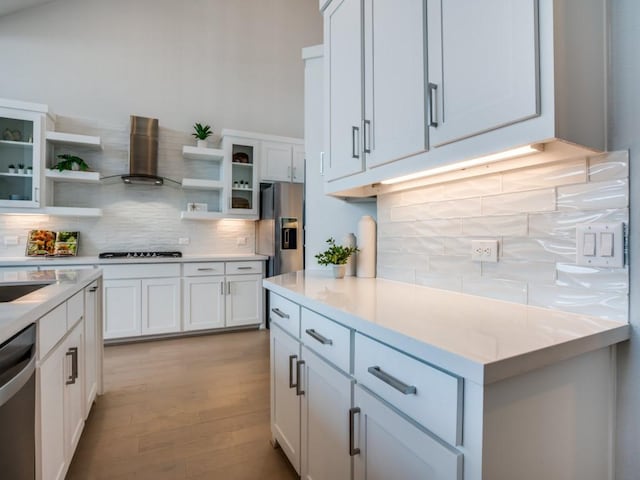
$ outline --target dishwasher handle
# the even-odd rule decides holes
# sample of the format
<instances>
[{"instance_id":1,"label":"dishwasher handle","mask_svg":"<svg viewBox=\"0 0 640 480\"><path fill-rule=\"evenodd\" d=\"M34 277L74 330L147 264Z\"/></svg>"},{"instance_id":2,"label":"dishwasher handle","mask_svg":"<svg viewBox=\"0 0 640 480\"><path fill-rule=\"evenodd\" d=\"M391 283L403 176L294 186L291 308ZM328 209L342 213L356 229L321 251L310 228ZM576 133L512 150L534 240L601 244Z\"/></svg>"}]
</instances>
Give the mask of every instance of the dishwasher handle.
<instances>
[{"instance_id":1,"label":"dishwasher handle","mask_svg":"<svg viewBox=\"0 0 640 480\"><path fill-rule=\"evenodd\" d=\"M18 393L29 380L35 371L36 358L35 353L36 348L32 348L31 356L29 360L19 373L1 387L0 388L0 408Z\"/></svg>"}]
</instances>

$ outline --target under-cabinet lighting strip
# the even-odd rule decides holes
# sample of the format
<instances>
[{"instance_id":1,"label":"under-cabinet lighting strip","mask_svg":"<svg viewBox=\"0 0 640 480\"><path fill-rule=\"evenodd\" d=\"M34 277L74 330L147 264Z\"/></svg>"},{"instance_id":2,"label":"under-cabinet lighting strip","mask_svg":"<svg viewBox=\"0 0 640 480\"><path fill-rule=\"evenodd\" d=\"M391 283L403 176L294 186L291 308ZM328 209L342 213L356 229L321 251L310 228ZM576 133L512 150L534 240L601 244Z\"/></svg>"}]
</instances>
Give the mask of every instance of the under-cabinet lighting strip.
<instances>
[{"instance_id":1,"label":"under-cabinet lighting strip","mask_svg":"<svg viewBox=\"0 0 640 480\"><path fill-rule=\"evenodd\" d=\"M388 185L417 179L425 177L467 168L501 161L544 151L544 144L532 144L480 157L478 157L468 160L430 169L415 173L382 181L381 183Z\"/></svg>"}]
</instances>

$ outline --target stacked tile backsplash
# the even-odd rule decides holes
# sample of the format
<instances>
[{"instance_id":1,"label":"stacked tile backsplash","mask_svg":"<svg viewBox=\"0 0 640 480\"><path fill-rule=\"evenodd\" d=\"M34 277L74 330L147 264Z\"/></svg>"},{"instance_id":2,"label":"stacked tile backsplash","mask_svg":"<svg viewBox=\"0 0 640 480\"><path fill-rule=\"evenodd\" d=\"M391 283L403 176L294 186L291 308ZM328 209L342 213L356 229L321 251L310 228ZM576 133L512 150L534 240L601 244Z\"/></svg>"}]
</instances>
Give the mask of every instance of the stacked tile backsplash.
<instances>
[{"instance_id":1,"label":"stacked tile backsplash","mask_svg":"<svg viewBox=\"0 0 640 480\"><path fill-rule=\"evenodd\" d=\"M521 303L583 313L616 320L628 321L629 268L595 268L576 265L576 225L585 223L620 222L629 223L629 171L628 152L624 151L584 158L575 158L549 164L426 186L412 190L386 194L378 196L378 277ZM499 263L475 262L471 260L471 240L488 238L499 239Z\"/></svg>"},{"instance_id":2,"label":"stacked tile backsplash","mask_svg":"<svg viewBox=\"0 0 640 480\"><path fill-rule=\"evenodd\" d=\"M0 242L0 257L24 257L27 232L32 229L67 230L80 232L80 244L79 255L95 255L101 251L178 250L185 254L254 253L255 229L253 221L231 220L203 221L180 220L180 212L187 209L187 202L202 202L212 204L219 202L218 193L183 189L169 181L165 186L124 185L118 176L128 172L129 119L118 125L107 125L91 121L58 116L55 128L60 131L100 136L103 144L103 151L91 151L80 149L56 150L56 153L74 153L80 156L95 170L100 171L101 177L116 176L113 180L95 184L55 183L53 195L56 206L94 207L103 209L103 217L95 218L0 215L0 233L4 236L18 236L20 244L16 246L7 246ZM160 127L158 169L159 175L180 181L185 176L199 178L217 174L215 164L186 160L182 157L182 145L194 145L194 139L189 133L170 130ZM188 245L179 245L177 239L187 237L191 240ZM239 238L246 239L246 245L236 245Z\"/></svg>"}]
</instances>

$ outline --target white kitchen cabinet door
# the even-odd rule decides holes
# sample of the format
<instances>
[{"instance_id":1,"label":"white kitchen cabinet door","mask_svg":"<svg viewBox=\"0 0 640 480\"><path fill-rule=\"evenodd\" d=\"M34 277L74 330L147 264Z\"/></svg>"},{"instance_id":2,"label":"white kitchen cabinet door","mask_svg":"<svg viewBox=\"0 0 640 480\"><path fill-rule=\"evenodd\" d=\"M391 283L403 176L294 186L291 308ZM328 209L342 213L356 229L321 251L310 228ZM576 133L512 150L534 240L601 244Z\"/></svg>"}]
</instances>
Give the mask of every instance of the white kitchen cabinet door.
<instances>
[{"instance_id":1,"label":"white kitchen cabinet door","mask_svg":"<svg viewBox=\"0 0 640 480\"><path fill-rule=\"evenodd\" d=\"M354 480L380 480L384 479L405 480L425 479L434 480L460 480L462 471L462 454L446 446L405 419L381 401L356 384L354 395L354 407L360 409L355 419L355 425L359 425L354 447L361 450L354 457Z\"/></svg>"},{"instance_id":2,"label":"white kitchen cabinet door","mask_svg":"<svg viewBox=\"0 0 640 480\"><path fill-rule=\"evenodd\" d=\"M440 0L429 0L427 13L429 92L431 100L429 120L431 126L429 136L431 146L436 147L530 118L539 114L538 55L538 29L537 0L488 0L480 2L473 0L458 0L454 2L444 2Z\"/></svg>"},{"instance_id":3,"label":"white kitchen cabinet door","mask_svg":"<svg viewBox=\"0 0 640 480\"><path fill-rule=\"evenodd\" d=\"M181 330L181 291L179 278L155 278L151 279L142 279L141 284L142 292L141 333L145 335L177 332Z\"/></svg>"},{"instance_id":4,"label":"white kitchen cabinet door","mask_svg":"<svg viewBox=\"0 0 640 480\"><path fill-rule=\"evenodd\" d=\"M352 380L331 366L304 346L302 352L304 362L304 393L302 397L301 438L301 456L302 466L301 479L306 480L321 480L350 479L352 474L352 463L349 451L349 412L351 405Z\"/></svg>"},{"instance_id":5,"label":"white kitchen cabinet door","mask_svg":"<svg viewBox=\"0 0 640 480\"><path fill-rule=\"evenodd\" d=\"M367 169L426 151L428 144L426 120L425 86L426 82L426 36L424 31L426 0L364 0L364 99L363 145Z\"/></svg>"},{"instance_id":6,"label":"white kitchen cabinet door","mask_svg":"<svg viewBox=\"0 0 640 480\"><path fill-rule=\"evenodd\" d=\"M104 323L104 338L107 339L137 336L141 335L141 320L140 316L141 312L140 302L141 296L141 284L140 280L105 280L103 284L104 296L103 301L104 305L103 309Z\"/></svg>"},{"instance_id":7,"label":"white kitchen cabinet door","mask_svg":"<svg viewBox=\"0 0 640 480\"><path fill-rule=\"evenodd\" d=\"M326 81L325 86L325 146L328 154L326 160L328 164L326 180L333 180L362 172L364 167L361 132L362 114L362 41L361 0L334 0L324 12L325 66Z\"/></svg>"},{"instance_id":8,"label":"white kitchen cabinet door","mask_svg":"<svg viewBox=\"0 0 640 480\"><path fill-rule=\"evenodd\" d=\"M65 344L63 343L50 353L48 358L42 363L37 371L39 388L40 424L39 465L40 479L62 480L66 471L65 446L63 440L65 436L64 405L66 364L67 360Z\"/></svg>"},{"instance_id":9,"label":"white kitchen cabinet door","mask_svg":"<svg viewBox=\"0 0 640 480\"><path fill-rule=\"evenodd\" d=\"M214 276L206 277L184 278L184 330L187 331L217 328L221 328L225 326L225 294L224 296L225 283L223 275L218 277Z\"/></svg>"},{"instance_id":10,"label":"white kitchen cabinet door","mask_svg":"<svg viewBox=\"0 0 640 480\"><path fill-rule=\"evenodd\" d=\"M98 316L97 307L98 309L98 285L96 281L94 284L86 288L84 293L85 299L84 306L85 310L84 315L84 381L83 385L84 391L84 419L87 418L98 391L98 369L99 341L97 328Z\"/></svg>"},{"instance_id":11,"label":"white kitchen cabinet door","mask_svg":"<svg viewBox=\"0 0 640 480\"><path fill-rule=\"evenodd\" d=\"M276 325L272 324L270 331L271 413L271 426L273 439L278 443L299 475L301 458L300 445L301 440L300 433L300 422L301 404L299 390L296 386L300 379L297 374L300 369L296 368L300 358L300 346L299 342L287 334Z\"/></svg>"},{"instance_id":12,"label":"white kitchen cabinet door","mask_svg":"<svg viewBox=\"0 0 640 480\"><path fill-rule=\"evenodd\" d=\"M304 145L294 145L293 148L292 171L292 176L291 181L295 183L305 183L305 149Z\"/></svg>"},{"instance_id":13,"label":"white kitchen cabinet door","mask_svg":"<svg viewBox=\"0 0 640 480\"><path fill-rule=\"evenodd\" d=\"M262 180L271 181L278 181L287 182L291 181L292 175L292 145L287 143L262 141L261 148L261 176Z\"/></svg>"},{"instance_id":14,"label":"white kitchen cabinet door","mask_svg":"<svg viewBox=\"0 0 640 480\"><path fill-rule=\"evenodd\" d=\"M64 434L65 456L69 465L70 464L84 426L84 391L83 387L84 379L84 363L83 322L79 322L64 342L65 354L65 363L66 367L64 391Z\"/></svg>"},{"instance_id":15,"label":"white kitchen cabinet door","mask_svg":"<svg viewBox=\"0 0 640 480\"><path fill-rule=\"evenodd\" d=\"M226 327L261 324L262 320L262 298L263 294L262 283L262 275L235 275L226 277L227 284L226 307Z\"/></svg>"}]
</instances>

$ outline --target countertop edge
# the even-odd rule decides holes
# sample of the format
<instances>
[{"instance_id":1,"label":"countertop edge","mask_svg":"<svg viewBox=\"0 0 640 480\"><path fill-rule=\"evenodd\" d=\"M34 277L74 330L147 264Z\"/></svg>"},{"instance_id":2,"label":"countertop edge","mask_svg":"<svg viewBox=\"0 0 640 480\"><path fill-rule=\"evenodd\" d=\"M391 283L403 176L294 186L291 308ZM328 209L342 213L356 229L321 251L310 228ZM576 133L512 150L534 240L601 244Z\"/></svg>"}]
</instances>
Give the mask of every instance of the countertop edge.
<instances>
[{"instance_id":1,"label":"countertop edge","mask_svg":"<svg viewBox=\"0 0 640 480\"><path fill-rule=\"evenodd\" d=\"M214 254L204 255L186 255L182 257L166 257L115 259L101 259L96 256L61 257L42 257L24 258L10 257L0 258L0 268L5 267L27 267L31 266L48 267L68 266L72 267L76 265L104 265L127 264L170 263L218 262L233 261L267 261L269 257L259 254Z\"/></svg>"},{"instance_id":2,"label":"countertop edge","mask_svg":"<svg viewBox=\"0 0 640 480\"><path fill-rule=\"evenodd\" d=\"M305 307L357 331L403 351L408 354L480 385L486 385L556 363L630 339L630 324L623 324L607 330L583 336L550 346L535 349L512 357L490 362L484 362L468 358L459 353L451 352L399 332L394 331L309 297L264 279L263 284L264 288L289 299Z\"/></svg>"}]
</instances>

